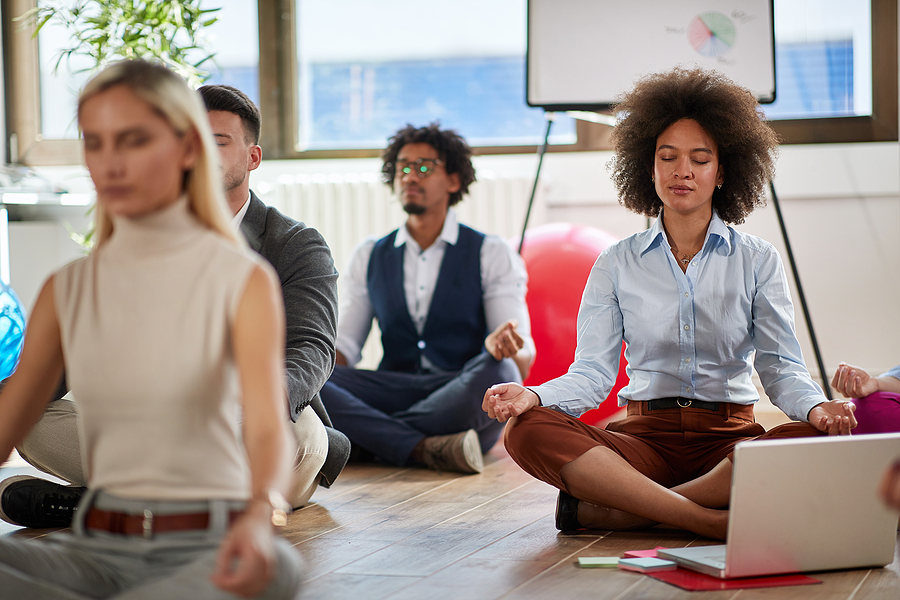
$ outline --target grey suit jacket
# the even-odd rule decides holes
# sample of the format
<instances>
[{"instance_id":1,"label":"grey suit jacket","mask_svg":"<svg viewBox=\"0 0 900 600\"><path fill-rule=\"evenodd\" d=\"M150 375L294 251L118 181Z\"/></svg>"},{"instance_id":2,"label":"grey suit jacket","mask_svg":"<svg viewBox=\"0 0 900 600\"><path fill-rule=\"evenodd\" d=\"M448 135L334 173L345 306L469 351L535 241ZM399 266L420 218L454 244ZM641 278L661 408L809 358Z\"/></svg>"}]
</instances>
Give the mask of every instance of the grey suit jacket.
<instances>
[{"instance_id":1,"label":"grey suit jacket","mask_svg":"<svg viewBox=\"0 0 900 600\"><path fill-rule=\"evenodd\" d=\"M279 276L284 298L286 318L286 367L290 416L293 421L306 406L311 405L326 426L329 438L329 453L322 471L325 486L330 485L341 471L349 454L349 442L343 434L333 429L318 393L332 372L335 361L335 343L337 318L337 274L330 250L318 231L280 213L276 208L266 206L251 190L250 203L240 227L250 246L270 262Z\"/></svg>"}]
</instances>

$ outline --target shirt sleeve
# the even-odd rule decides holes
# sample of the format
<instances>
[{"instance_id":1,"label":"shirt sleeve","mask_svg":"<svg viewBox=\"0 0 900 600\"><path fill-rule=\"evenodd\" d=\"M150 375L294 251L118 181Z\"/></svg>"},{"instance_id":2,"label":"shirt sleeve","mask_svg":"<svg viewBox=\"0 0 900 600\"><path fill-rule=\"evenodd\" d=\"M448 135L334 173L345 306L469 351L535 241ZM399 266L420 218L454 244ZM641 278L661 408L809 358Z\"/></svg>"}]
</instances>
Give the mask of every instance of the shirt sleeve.
<instances>
[{"instance_id":1,"label":"shirt sleeve","mask_svg":"<svg viewBox=\"0 0 900 600\"><path fill-rule=\"evenodd\" d=\"M481 252L482 285L486 324L489 332L494 330L502 324L511 319L517 320L517 331L524 339L526 348L534 353L534 343L532 339L530 318L526 302L527 284L527 272L522 258L500 237L488 234L483 241Z\"/></svg>"},{"instance_id":2,"label":"shirt sleeve","mask_svg":"<svg viewBox=\"0 0 900 600\"><path fill-rule=\"evenodd\" d=\"M337 320L337 275L330 250L323 237L313 228L306 227L296 232L284 246L277 270L280 277L285 306L286 330L286 348L285 353L288 393L293 415L308 404L326 382L332 371L335 359L334 345Z\"/></svg>"},{"instance_id":3,"label":"shirt sleeve","mask_svg":"<svg viewBox=\"0 0 900 600\"><path fill-rule=\"evenodd\" d=\"M376 239L372 237L365 240L354 249L347 270L340 279L339 314L336 348L346 359L349 366L355 366L362 358L362 349L371 329L374 313L367 287L367 275L369 262Z\"/></svg>"},{"instance_id":4,"label":"shirt sleeve","mask_svg":"<svg viewBox=\"0 0 900 600\"><path fill-rule=\"evenodd\" d=\"M624 331L622 314L618 303L614 273L611 267L609 253L603 252L592 268L586 285L577 319L577 343L574 361L567 373L544 384L531 388L539 395L543 406L557 406L566 413L576 416L596 407L607 397L617 377Z\"/></svg>"},{"instance_id":5,"label":"shirt sleeve","mask_svg":"<svg viewBox=\"0 0 900 600\"><path fill-rule=\"evenodd\" d=\"M900 380L900 365L895 367L882 374L881 377L888 376L892 377L896 379Z\"/></svg>"},{"instance_id":6,"label":"shirt sleeve","mask_svg":"<svg viewBox=\"0 0 900 600\"><path fill-rule=\"evenodd\" d=\"M795 330L793 306L784 269L778 251L771 247L768 252L762 253L757 269L756 286L752 309L752 335L756 351L754 364L764 388L772 403L794 420L806 421L810 409L827 400L819 387L812 379L805 365Z\"/></svg>"}]
</instances>

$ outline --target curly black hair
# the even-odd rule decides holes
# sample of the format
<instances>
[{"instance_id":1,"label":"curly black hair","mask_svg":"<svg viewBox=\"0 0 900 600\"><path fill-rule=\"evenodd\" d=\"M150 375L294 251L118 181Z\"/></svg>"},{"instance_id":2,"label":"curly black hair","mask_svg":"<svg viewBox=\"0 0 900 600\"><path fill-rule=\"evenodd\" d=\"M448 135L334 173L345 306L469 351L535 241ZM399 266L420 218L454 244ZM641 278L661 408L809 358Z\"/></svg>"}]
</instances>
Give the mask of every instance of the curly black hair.
<instances>
[{"instance_id":1,"label":"curly black hair","mask_svg":"<svg viewBox=\"0 0 900 600\"><path fill-rule=\"evenodd\" d=\"M717 144L719 161L724 177L722 188L714 190L712 202L715 210L726 223L739 224L758 206L765 205L765 189L773 176L779 141L774 131L769 127L753 94L718 72L701 69L677 68L671 71L643 77L614 109L619 117L611 137L616 155L607 166L619 194L619 202L632 211L650 217L658 217L662 204L651 177L658 136L673 123L682 119L692 119L701 125Z\"/></svg>"},{"instance_id":2,"label":"curly black hair","mask_svg":"<svg viewBox=\"0 0 900 600\"><path fill-rule=\"evenodd\" d=\"M460 189L450 195L449 206L457 204L468 191L469 185L476 180L474 168L471 161L472 151L465 140L453 130L441 130L439 122L433 122L427 126L418 128L410 124L400 130L389 139L389 145L383 154L382 179L388 186L393 186L396 173L396 163L399 152L405 145L415 143L427 143L435 149L448 174L457 174L460 184Z\"/></svg>"}]
</instances>

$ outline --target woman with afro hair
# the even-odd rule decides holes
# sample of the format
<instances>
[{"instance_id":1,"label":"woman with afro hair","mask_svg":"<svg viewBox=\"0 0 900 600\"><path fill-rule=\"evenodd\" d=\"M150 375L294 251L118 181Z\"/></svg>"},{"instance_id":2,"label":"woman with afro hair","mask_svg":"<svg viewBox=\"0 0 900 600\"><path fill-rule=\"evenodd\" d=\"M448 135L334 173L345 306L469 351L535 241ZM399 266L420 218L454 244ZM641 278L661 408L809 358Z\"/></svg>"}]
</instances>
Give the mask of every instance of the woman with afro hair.
<instances>
[{"instance_id":1,"label":"woman with afro hair","mask_svg":"<svg viewBox=\"0 0 900 600\"><path fill-rule=\"evenodd\" d=\"M531 389L512 383L495 385L486 392L483 407L491 417L507 424L504 440L510 455L526 472L560 489L555 521L559 530L641 528L664 522L712 538L725 539L734 446L741 441L758 438L848 434L856 424L852 403L829 401L807 373L796 336L788 285L779 255L771 244L732 228L764 202L765 187L773 175L778 142L751 93L714 71L679 69L642 78L615 109L618 119L613 136L615 155L609 166L623 206L655 220L653 226L606 249L593 265L578 314L578 342L574 361L566 374ZM629 384L618 393L619 404L627 407L627 416L601 429L581 422L576 417L600 404L615 382L623 340ZM754 420L753 405L760 398L751 379L754 367L771 401L795 421L766 431Z\"/></svg>"}]
</instances>

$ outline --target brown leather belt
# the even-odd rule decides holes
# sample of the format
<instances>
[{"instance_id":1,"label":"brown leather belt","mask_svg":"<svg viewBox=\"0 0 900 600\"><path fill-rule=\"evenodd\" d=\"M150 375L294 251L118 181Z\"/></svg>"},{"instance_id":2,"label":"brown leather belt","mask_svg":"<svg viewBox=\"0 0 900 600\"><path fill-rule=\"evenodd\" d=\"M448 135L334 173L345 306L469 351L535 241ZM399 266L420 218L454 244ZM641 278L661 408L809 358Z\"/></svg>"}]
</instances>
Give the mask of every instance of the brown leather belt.
<instances>
[{"instance_id":1,"label":"brown leather belt","mask_svg":"<svg viewBox=\"0 0 900 600\"><path fill-rule=\"evenodd\" d=\"M719 407L719 403L715 402L710 402L693 399L679 397L677 398L664 398L647 401L647 409L650 411L663 409L682 408L696 408L713 411L718 411Z\"/></svg>"},{"instance_id":2,"label":"brown leather belt","mask_svg":"<svg viewBox=\"0 0 900 600\"><path fill-rule=\"evenodd\" d=\"M91 507L83 523L86 529L100 530L112 533L126 535L138 535L148 538L152 537L154 533L162 533L179 531L208 529L210 517L208 512L164 515L157 515L148 510L144 510L142 515L137 515L103 510ZM233 523L242 513L233 510L229 515L229 524Z\"/></svg>"}]
</instances>

